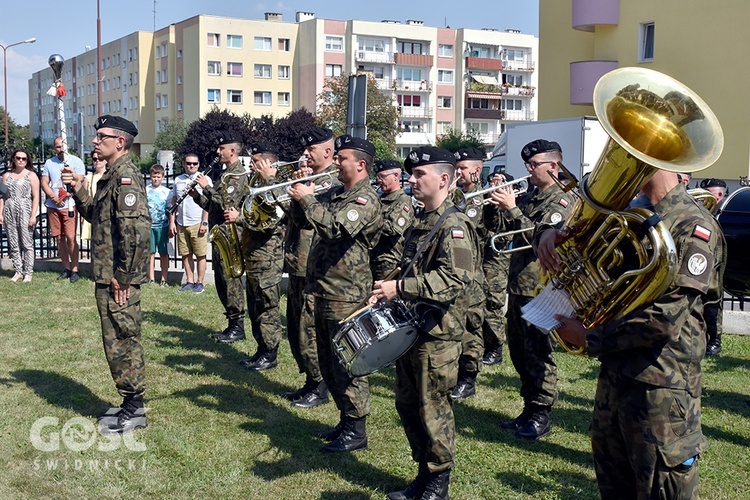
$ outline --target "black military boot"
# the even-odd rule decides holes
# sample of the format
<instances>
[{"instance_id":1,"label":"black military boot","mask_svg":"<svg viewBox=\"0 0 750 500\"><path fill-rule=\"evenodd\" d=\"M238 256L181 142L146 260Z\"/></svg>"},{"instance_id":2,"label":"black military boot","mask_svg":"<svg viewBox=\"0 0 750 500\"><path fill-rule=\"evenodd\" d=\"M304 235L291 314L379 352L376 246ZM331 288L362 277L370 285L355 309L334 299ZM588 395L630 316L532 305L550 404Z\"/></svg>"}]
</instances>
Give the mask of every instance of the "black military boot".
<instances>
[{"instance_id":1,"label":"black military boot","mask_svg":"<svg viewBox=\"0 0 750 500\"><path fill-rule=\"evenodd\" d=\"M321 381L313 387L313 389L300 397L297 401L293 402L293 405L302 408L313 408L324 404L329 403L329 392L325 381Z\"/></svg>"},{"instance_id":2,"label":"black military boot","mask_svg":"<svg viewBox=\"0 0 750 500\"><path fill-rule=\"evenodd\" d=\"M253 363L247 366L246 368L251 371L258 371L272 369L278 367L277 353L277 349L273 349L265 352Z\"/></svg>"},{"instance_id":3,"label":"black military boot","mask_svg":"<svg viewBox=\"0 0 750 500\"><path fill-rule=\"evenodd\" d=\"M706 349L705 356L707 357L717 355L722 352L721 334L717 334L715 337L709 338Z\"/></svg>"},{"instance_id":4,"label":"black military boot","mask_svg":"<svg viewBox=\"0 0 750 500\"><path fill-rule=\"evenodd\" d=\"M547 436L550 432L551 425L550 420L551 406L532 405L531 406L532 412L527 422L516 431L516 436L522 438L536 440Z\"/></svg>"},{"instance_id":5,"label":"black military boot","mask_svg":"<svg viewBox=\"0 0 750 500\"><path fill-rule=\"evenodd\" d=\"M428 479L424 492L420 498L422 500L449 500L449 496L448 492L450 480L450 469L436 473L430 473Z\"/></svg>"},{"instance_id":6,"label":"black military boot","mask_svg":"<svg viewBox=\"0 0 750 500\"><path fill-rule=\"evenodd\" d=\"M476 391L475 385L477 373L466 373L461 377L460 377L457 384L454 388L450 395L451 399L455 400L467 398L474 395Z\"/></svg>"},{"instance_id":7,"label":"black military boot","mask_svg":"<svg viewBox=\"0 0 750 500\"><path fill-rule=\"evenodd\" d=\"M405 489L389 493L387 497L388 500L415 500L421 498L425 491L429 476L429 471L426 462L420 462L417 476Z\"/></svg>"},{"instance_id":8,"label":"black military boot","mask_svg":"<svg viewBox=\"0 0 750 500\"><path fill-rule=\"evenodd\" d=\"M134 396L126 396L119 410L113 415L106 415L100 419L100 433L103 435L123 434L128 433L140 428L146 428L148 424L145 412L143 398L141 394Z\"/></svg>"},{"instance_id":9,"label":"black military boot","mask_svg":"<svg viewBox=\"0 0 750 500\"><path fill-rule=\"evenodd\" d=\"M232 319L229 319L229 326L221 333L223 334L214 338L219 343L232 343L236 341L243 340L246 338L244 328L244 322L243 318L236 318Z\"/></svg>"},{"instance_id":10,"label":"black military boot","mask_svg":"<svg viewBox=\"0 0 750 500\"><path fill-rule=\"evenodd\" d=\"M347 419L342 413L339 421L334 428L326 431L319 432L316 436L328 442L336 440L342 433Z\"/></svg>"},{"instance_id":11,"label":"black military boot","mask_svg":"<svg viewBox=\"0 0 750 500\"><path fill-rule=\"evenodd\" d=\"M338 438L327 444L322 447L322 451L334 453L337 452L345 452L361 450L367 448L366 422L366 417L355 418L345 417L344 425L341 433Z\"/></svg>"},{"instance_id":12,"label":"black military boot","mask_svg":"<svg viewBox=\"0 0 750 500\"><path fill-rule=\"evenodd\" d=\"M484 354L482 361L483 364L489 366L502 364L503 360L502 347L500 347L494 350L488 351Z\"/></svg>"},{"instance_id":13,"label":"black military boot","mask_svg":"<svg viewBox=\"0 0 750 500\"><path fill-rule=\"evenodd\" d=\"M312 379L313 378L307 377L304 385L300 388L296 390L292 391L286 391L280 394L281 397L290 401L295 401L299 399L303 396L315 389L319 384Z\"/></svg>"},{"instance_id":14,"label":"black military boot","mask_svg":"<svg viewBox=\"0 0 750 500\"><path fill-rule=\"evenodd\" d=\"M515 430L517 430L525 425L528 421L531 415L532 411L528 405L525 405L524 409L520 415L515 418L511 420L505 421L501 423L501 428Z\"/></svg>"},{"instance_id":15,"label":"black military boot","mask_svg":"<svg viewBox=\"0 0 750 500\"><path fill-rule=\"evenodd\" d=\"M242 359L238 363L244 366L248 366L251 365L257 361L257 359L265 352L260 348L254 353L251 357Z\"/></svg>"}]
</instances>

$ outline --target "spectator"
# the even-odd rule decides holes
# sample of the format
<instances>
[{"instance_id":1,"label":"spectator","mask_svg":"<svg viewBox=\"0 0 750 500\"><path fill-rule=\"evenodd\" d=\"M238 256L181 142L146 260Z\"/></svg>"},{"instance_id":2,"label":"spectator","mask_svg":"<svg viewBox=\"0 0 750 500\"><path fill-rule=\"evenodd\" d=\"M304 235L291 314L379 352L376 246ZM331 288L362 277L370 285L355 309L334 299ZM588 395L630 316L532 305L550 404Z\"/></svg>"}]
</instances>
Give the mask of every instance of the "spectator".
<instances>
[{"instance_id":1,"label":"spectator","mask_svg":"<svg viewBox=\"0 0 750 500\"><path fill-rule=\"evenodd\" d=\"M84 187L85 188L92 200L97 190L97 186L98 182L102 177L107 167L106 161L98 156L98 153L94 152L92 157L94 172L88 173L85 178ZM82 219L81 228L81 235L82 239L89 240L91 239L91 224L84 219Z\"/></svg>"},{"instance_id":2,"label":"spectator","mask_svg":"<svg viewBox=\"0 0 750 500\"><path fill-rule=\"evenodd\" d=\"M150 173L151 185L147 186L147 194L148 206L152 222L151 229L149 283L155 283L155 253L159 252L161 277L160 286L166 288L169 262L169 256L167 248L168 242L167 236L169 221L167 215L167 207L172 201L172 191L161 184L164 178L164 167L158 164L151 166Z\"/></svg>"}]
</instances>

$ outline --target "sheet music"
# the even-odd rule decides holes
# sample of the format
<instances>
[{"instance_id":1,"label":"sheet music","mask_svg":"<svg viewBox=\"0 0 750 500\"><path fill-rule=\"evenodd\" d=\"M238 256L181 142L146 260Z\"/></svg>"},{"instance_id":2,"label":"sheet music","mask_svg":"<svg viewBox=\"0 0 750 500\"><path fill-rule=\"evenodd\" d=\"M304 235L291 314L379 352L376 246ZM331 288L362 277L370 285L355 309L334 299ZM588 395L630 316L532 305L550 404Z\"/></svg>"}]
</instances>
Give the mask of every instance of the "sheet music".
<instances>
[{"instance_id":1,"label":"sheet music","mask_svg":"<svg viewBox=\"0 0 750 500\"><path fill-rule=\"evenodd\" d=\"M557 289L550 283L537 296L521 309L522 313L522 318L536 326L547 333L561 324L553 318L555 313L566 317L571 317L575 314L568 293L563 289Z\"/></svg>"}]
</instances>

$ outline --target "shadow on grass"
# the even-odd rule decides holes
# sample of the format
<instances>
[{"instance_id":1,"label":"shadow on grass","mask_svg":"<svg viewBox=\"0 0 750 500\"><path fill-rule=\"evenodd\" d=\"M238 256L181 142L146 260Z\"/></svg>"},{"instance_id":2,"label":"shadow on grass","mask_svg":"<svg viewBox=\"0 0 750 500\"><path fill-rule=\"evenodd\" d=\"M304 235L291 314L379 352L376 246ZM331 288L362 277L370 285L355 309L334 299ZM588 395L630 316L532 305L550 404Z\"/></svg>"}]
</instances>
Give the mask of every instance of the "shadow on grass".
<instances>
[{"instance_id":1,"label":"shadow on grass","mask_svg":"<svg viewBox=\"0 0 750 500\"><path fill-rule=\"evenodd\" d=\"M54 372L39 370L17 370L11 373L15 380L25 384L48 403L62 408L71 409L83 416L98 417L106 412L111 407L110 403L101 399L93 393L85 386L67 377Z\"/></svg>"},{"instance_id":2,"label":"shadow on grass","mask_svg":"<svg viewBox=\"0 0 750 500\"><path fill-rule=\"evenodd\" d=\"M514 473L498 473L496 477L501 482L509 488L514 490L520 495L527 495L531 492L544 491L548 492L555 491L555 498L575 500L579 499L583 496L582 494L591 490L591 479L581 474L572 474L567 471L558 471L554 470L546 470L544 474L545 481L534 479L530 479L527 475ZM595 483L593 488L596 489Z\"/></svg>"}]
</instances>

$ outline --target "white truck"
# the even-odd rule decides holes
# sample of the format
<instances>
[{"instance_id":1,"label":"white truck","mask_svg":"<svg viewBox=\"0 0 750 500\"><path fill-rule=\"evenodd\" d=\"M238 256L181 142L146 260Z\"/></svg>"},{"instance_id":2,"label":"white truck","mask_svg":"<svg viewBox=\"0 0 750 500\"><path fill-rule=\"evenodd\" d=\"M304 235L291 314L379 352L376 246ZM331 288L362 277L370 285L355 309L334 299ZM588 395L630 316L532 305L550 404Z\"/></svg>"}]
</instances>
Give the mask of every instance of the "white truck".
<instances>
[{"instance_id":1,"label":"white truck","mask_svg":"<svg viewBox=\"0 0 750 500\"><path fill-rule=\"evenodd\" d=\"M523 146L534 140L541 139L558 142L563 150L563 163L568 170L579 179L594 168L609 138L596 117L585 116L570 118L509 124L493 149L492 158L484 163L486 173L490 173L499 165L505 166L505 171L516 178L528 175L520 155Z\"/></svg>"}]
</instances>

